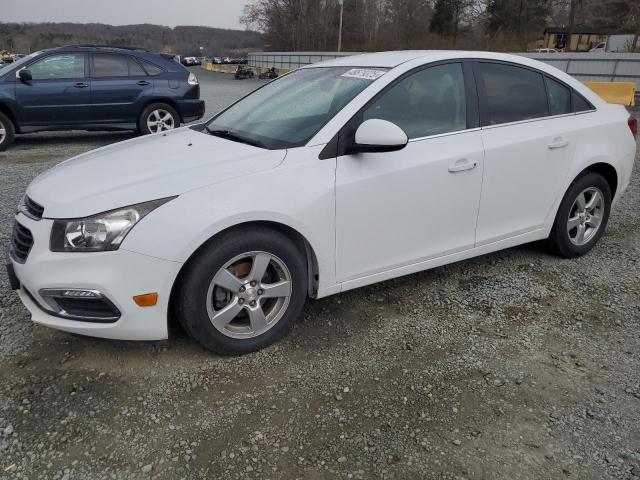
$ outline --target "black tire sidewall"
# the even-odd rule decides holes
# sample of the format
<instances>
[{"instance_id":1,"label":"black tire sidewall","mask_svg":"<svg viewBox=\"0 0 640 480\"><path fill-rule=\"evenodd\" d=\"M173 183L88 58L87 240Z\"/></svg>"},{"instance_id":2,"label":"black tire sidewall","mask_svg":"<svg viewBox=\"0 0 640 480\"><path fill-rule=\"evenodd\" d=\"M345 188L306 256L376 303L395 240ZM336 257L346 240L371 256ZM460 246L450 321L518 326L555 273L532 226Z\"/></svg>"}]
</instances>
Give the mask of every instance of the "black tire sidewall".
<instances>
[{"instance_id":1,"label":"black tire sidewall","mask_svg":"<svg viewBox=\"0 0 640 480\"><path fill-rule=\"evenodd\" d=\"M280 232L258 227L234 232L206 244L190 259L179 281L176 299L176 311L179 321L187 333L209 350L222 355L235 355L247 353L261 349L273 343L288 333L292 328L305 303L307 292L307 273L305 256L295 244ZM208 288L215 273L227 262L235 256L252 251L263 251L275 255L287 266L292 278L292 294L286 311L277 324L258 337L246 339L238 339L226 336L215 328L210 321L206 306Z\"/></svg>"},{"instance_id":2,"label":"black tire sidewall","mask_svg":"<svg viewBox=\"0 0 640 480\"><path fill-rule=\"evenodd\" d=\"M4 139L0 143L0 151L3 151L10 147L13 144L15 132L13 123L7 116L0 112L0 123L4 128L6 133Z\"/></svg>"},{"instance_id":3,"label":"black tire sidewall","mask_svg":"<svg viewBox=\"0 0 640 480\"><path fill-rule=\"evenodd\" d=\"M556 252L568 258L572 258L586 254L593 248L605 232L610 214L612 198L610 186L603 176L594 172L587 172L576 179L569 188L562 201L556 217L550 238L553 247ZM598 231L585 245L577 246L571 242L566 227L566 223L575 200L580 193L590 187L596 187L602 192L604 199L604 210L602 222Z\"/></svg>"},{"instance_id":4,"label":"black tire sidewall","mask_svg":"<svg viewBox=\"0 0 640 480\"><path fill-rule=\"evenodd\" d=\"M174 120L174 129L180 127L181 121L180 116L176 110L171 106L165 103L155 103L149 105L145 107L140 115L138 122L138 130L144 135L152 134L147 125L147 119L150 114L155 110L162 109L167 111L173 116Z\"/></svg>"}]
</instances>

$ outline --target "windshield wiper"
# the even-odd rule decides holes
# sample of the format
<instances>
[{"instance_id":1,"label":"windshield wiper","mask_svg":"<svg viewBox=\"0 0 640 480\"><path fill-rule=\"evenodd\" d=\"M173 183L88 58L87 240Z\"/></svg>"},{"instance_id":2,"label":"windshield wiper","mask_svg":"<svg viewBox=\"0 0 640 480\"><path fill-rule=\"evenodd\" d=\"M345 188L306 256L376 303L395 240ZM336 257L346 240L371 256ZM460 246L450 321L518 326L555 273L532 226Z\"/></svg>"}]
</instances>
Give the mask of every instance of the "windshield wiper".
<instances>
[{"instance_id":1,"label":"windshield wiper","mask_svg":"<svg viewBox=\"0 0 640 480\"><path fill-rule=\"evenodd\" d=\"M217 129L211 129L207 126L207 131L212 135L246 144L265 149L268 149L267 145L263 142L255 139L245 137L229 130Z\"/></svg>"}]
</instances>

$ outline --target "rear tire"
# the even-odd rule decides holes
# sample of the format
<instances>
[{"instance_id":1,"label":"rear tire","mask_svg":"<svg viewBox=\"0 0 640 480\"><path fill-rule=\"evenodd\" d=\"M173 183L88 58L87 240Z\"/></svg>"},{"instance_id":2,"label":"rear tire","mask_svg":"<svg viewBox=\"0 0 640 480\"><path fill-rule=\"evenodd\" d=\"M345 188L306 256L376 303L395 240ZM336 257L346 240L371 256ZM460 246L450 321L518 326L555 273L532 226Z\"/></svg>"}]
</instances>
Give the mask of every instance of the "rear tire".
<instances>
[{"instance_id":1,"label":"rear tire","mask_svg":"<svg viewBox=\"0 0 640 480\"><path fill-rule=\"evenodd\" d=\"M138 121L138 130L144 135L155 133L159 133L175 129L180 126L180 117L177 111L172 107L165 103L155 103L146 107L142 112Z\"/></svg>"},{"instance_id":2,"label":"rear tire","mask_svg":"<svg viewBox=\"0 0 640 480\"><path fill-rule=\"evenodd\" d=\"M608 183L602 175L592 172L586 172L575 179L567 191L561 203L549 237L546 242L547 248L552 252L566 258L574 258L588 253L595 245L604 233L609 219L612 197L611 191Z\"/></svg>"},{"instance_id":3,"label":"rear tire","mask_svg":"<svg viewBox=\"0 0 640 480\"><path fill-rule=\"evenodd\" d=\"M4 151L14 144L15 129L12 122L7 116L0 112L0 151Z\"/></svg>"},{"instance_id":4,"label":"rear tire","mask_svg":"<svg viewBox=\"0 0 640 480\"><path fill-rule=\"evenodd\" d=\"M259 350L279 340L291 330L305 303L307 294L307 271L305 255L295 243L281 233L262 226L255 226L225 233L207 244L189 261L180 277L173 301L174 311L178 320L187 333L207 349L220 355L237 355Z\"/></svg>"}]
</instances>

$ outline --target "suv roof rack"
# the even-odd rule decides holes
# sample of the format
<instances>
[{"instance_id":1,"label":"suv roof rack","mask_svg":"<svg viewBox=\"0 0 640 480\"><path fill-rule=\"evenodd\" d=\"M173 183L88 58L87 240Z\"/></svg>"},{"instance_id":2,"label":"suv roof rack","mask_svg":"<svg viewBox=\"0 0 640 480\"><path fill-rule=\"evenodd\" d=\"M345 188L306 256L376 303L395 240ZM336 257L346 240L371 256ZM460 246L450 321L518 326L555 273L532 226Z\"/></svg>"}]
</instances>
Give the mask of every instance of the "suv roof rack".
<instances>
[{"instance_id":1,"label":"suv roof rack","mask_svg":"<svg viewBox=\"0 0 640 480\"><path fill-rule=\"evenodd\" d=\"M141 51L147 52L147 50L141 47L130 46L110 45L88 44L75 44L71 45L67 45L60 48L107 48L124 50Z\"/></svg>"}]
</instances>

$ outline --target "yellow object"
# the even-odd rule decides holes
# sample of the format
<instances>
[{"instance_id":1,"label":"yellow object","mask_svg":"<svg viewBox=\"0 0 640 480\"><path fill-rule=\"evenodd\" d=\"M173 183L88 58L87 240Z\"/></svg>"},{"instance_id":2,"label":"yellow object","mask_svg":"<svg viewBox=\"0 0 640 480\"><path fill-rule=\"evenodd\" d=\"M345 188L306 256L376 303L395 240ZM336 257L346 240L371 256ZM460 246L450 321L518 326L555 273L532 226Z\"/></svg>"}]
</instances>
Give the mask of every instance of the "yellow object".
<instances>
[{"instance_id":1,"label":"yellow object","mask_svg":"<svg viewBox=\"0 0 640 480\"><path fill-rule=\"evenodd\" d=\"M147 294L139 295L133 298L136 304L141 307L148 307L153 306L157 304L158 297L158 293L151 293Z\"/></svg>"},{"instance_id":2,"label":"yellow object","mask_svg":"<svg viewBox=\"0 0 640 480\"><path fill-rule=\"evenodd\" d=\"M627 106L635 106L635 88L636 86L634 82L588 82L582 82L609 103L619 104Z\"/></svg>"}]
</instances>

